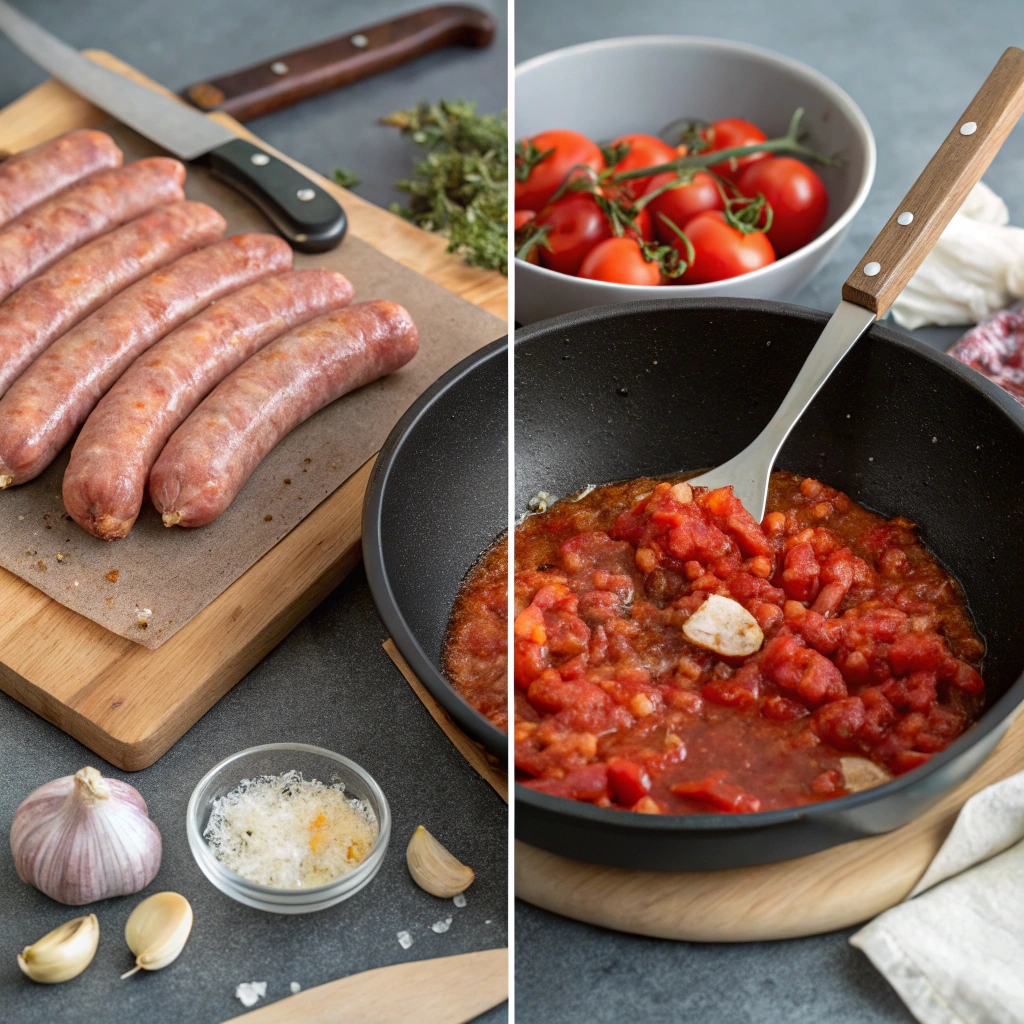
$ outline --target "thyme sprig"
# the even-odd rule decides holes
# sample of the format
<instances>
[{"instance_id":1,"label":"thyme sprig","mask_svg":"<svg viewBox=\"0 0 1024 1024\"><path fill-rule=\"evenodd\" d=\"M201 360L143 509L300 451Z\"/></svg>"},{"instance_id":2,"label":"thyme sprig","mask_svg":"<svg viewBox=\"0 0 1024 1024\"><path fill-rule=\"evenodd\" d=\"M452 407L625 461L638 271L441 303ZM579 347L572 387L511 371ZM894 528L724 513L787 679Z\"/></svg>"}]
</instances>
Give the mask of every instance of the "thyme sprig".
<instances>
[{"instance_id":1,"label":"thyme sprig","mask_svg":"<svg viewBox=\"0 0 1024 1024\"><path fill-rule=\"evenodd\" d=\"M398 181L397 188L411 197L408 206L392 204L391 210L427 230L441 234L449 239L448 252L458 252L468 264L508 273L507 225L508 221L508 138L507 115L480 115L475 103L461 100L441 100L436 103L421 102L413 109L394 112L380 122L398 129L426 152L414 167L412 177ZM530 154L536 162L548 154Z\"/></svg>"}]
</instances>

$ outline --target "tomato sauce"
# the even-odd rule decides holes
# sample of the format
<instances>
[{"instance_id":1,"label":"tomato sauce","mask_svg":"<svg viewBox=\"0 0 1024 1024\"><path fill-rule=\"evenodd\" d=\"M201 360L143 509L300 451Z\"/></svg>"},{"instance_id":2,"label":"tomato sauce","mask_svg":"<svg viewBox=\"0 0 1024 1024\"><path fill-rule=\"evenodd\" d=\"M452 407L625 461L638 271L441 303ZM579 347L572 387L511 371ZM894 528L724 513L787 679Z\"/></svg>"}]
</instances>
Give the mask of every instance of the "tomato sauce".
<instances>
[{"instance_id":1,"label":"tomato sauce","mask_svg":"<svg viewBox=\"0 0 1024 1024\"><path fill-rule=\"evenodd\" d=\"M984 707L985 687L978 670L984 650L958 585L918 540L914 525L903 517L887 520L816 480L775 472L764 522L757 524L727 487L710 491L673 480L643 479L602 487L527 518L516 530L514 654L515 762L521 783L554 795L647 813L752 812L832 799L920 766L964 731ZM733 600L754 616L764 642L748 657L726 657L688 640L682 627L712 594ZM494 721L504 674L491 667L488 709ZM453 675L462 693L483 711L479 689ZM491 604L494 632L489 650L499 658L497 604ZM453 630L449 655L462 646ZM497 548L481 564L502 558ZM471 578L462 601L477 589Z\"/></svg>"}]
</instances>

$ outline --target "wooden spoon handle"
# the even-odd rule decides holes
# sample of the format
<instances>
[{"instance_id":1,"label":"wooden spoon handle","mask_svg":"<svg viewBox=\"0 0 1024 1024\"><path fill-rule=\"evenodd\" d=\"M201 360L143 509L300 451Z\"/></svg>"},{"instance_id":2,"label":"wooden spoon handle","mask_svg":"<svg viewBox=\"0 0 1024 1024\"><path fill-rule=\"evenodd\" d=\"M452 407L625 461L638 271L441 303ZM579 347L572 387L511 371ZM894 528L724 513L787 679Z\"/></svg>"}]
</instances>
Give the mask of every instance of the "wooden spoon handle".
<instances>
[{"instance_id":1,"label":"wooden spoon handle","mask_svg":"<svg viewBox=\"0 0 1024 1024\"><path fill-rule=\"evenodd\" d=\"M842 298L883 316L924 260L972 187L978 182L1024 110L1024 51L1012 46L1006 50L949 135L913 185L843 287Z\"/></svg>"},{"instance_id":2,"label":"wooden spoon handle","mask_svg":"<svg viewBox=\"0 0 1024 1024\"><path fill-rule=\"evenodd\" d=\"M244 121L389 69L432 51L452 45L484 48L494 39L495 25L487 11L461 4L442 4L415 10L385 22L358 29L316 45L268 59L260 63L205 82L196 83L183 90L184 98L204 111L220 110Z\"/></svg>"}]
</instances>

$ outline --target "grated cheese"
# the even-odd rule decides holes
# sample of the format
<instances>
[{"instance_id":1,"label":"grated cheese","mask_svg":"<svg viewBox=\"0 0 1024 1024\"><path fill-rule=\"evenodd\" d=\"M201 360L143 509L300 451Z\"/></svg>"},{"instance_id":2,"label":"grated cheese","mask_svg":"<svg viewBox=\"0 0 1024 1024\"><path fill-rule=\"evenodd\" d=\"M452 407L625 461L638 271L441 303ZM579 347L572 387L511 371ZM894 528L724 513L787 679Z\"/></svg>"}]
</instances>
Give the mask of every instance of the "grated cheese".
<instances>
[{"instance_id":1,"label":"grated cheese","mask_svg":"<svg viewBox=\"0 0 1024 1024\"><path fill-rule=\"evenodd\" d=\"M292 771L279 775L243 780L237 788L215 801L203 836L222 865L252 882L277 889L307 888L327 884L352 870L365 859L377 838L379 828L372 810L360 800L346 796L341 781L328 785L314 779L306 780L300 772Z\"/></svg>"}]
</instances>

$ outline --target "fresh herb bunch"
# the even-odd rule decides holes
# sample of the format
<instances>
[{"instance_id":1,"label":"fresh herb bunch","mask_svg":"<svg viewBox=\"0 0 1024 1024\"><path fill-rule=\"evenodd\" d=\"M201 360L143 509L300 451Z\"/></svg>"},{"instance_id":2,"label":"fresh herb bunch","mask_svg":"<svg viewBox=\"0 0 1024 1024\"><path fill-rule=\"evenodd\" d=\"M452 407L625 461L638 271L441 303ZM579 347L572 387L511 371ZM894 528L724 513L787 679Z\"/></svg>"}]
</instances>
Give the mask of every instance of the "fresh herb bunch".
<instances>
[{"instance_id":1,"label":"fresh herb bunch","mask_svg":"<svg viewBox=\"0 0 1024 1024\"><path fill-rule=\"evenodd\" d=\"M479 115L474 102L440 100L437 104L422 102L414 109L394 112L380 122L397 128L427 153L414 167L412 178L399 181L396 187L410 196L408 208L393 203L392 210L426 230L437 232L449 238L448 252L458 252L469 264L508 273L507 229L508 217L508 136L507 115Z\"/></svg>"}]
</instances>

